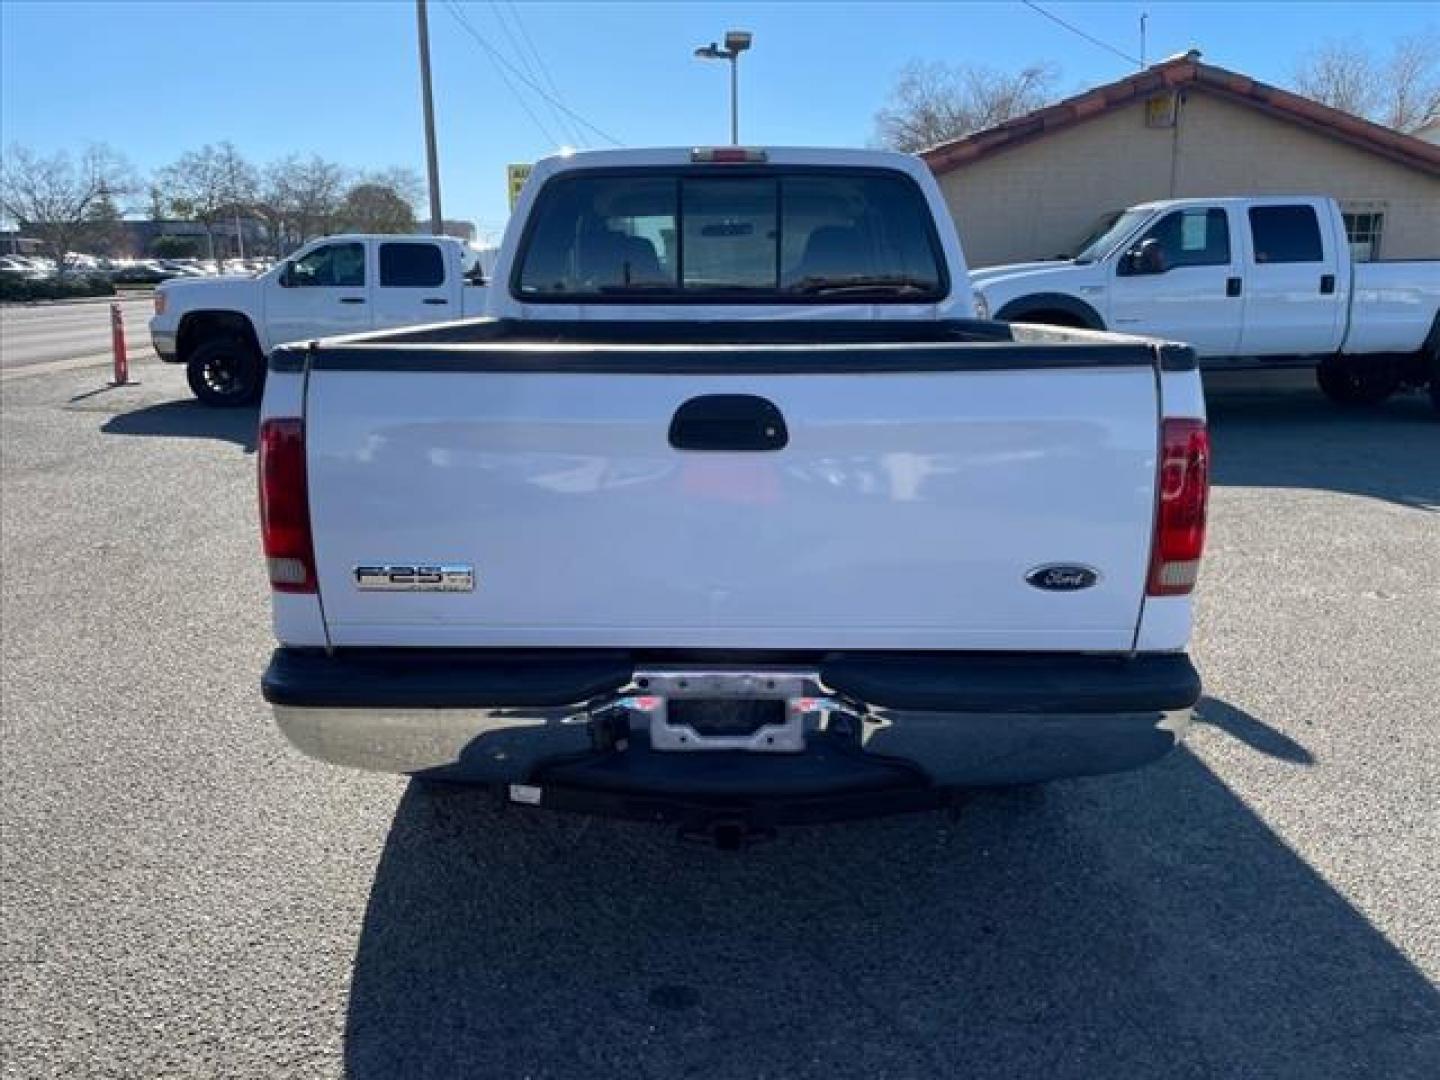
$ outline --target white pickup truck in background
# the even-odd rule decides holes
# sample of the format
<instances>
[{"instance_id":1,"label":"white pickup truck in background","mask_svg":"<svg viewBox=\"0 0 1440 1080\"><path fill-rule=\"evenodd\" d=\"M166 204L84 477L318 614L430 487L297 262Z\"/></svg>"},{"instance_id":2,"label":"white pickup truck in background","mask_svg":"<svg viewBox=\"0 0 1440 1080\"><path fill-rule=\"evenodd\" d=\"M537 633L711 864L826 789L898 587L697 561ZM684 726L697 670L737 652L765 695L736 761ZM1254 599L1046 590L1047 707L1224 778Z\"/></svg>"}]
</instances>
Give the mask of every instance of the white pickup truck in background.
<instances>
[{"instance_id":1,"label":"white pickup truck in background","mask_svg":"<svg viewBox=\"0 0 1440 1080\"><path fill-rule=\"evenodd\" d=\"M256 402L263 388L266 355L277 345L327 336L470 317L484 313L486 295L477 252L456 238L394 235L336 235L312 241L261 275L170 280L157 286L150 329L153 346L163 361L186 364L188 383L199 400L212 405L239 405Z\"/></svg>"},{"instance_id":2,"label":"white pickup truck in background","mask_svg":"<svg viewBox=\"0 0 1440 1080\"><path fill-rule=\"evenodd\" d=\"M491 289L492 318L284 346L272 353L260 425L261 521L279 643L261 684L283 733L303 752L330 763L488 785L512 803L677 822L687 831L729 845L779 824L944 805L959 790L1129 769L1168 753L1184 730L1201 687L1186 650L1205 523L1209 454L1199 373L1191 349L1133 337L976 321L960 244L933 177L917 158L876 151L724 148L585 152L537 163L504 239Z\"/></svg>"},{"instance_id":3,"label":"white pickup truck in background","mask_svg":"<svg viewBox=\"0 0 1440 1080\"><path fill-rule=\"evenodd\" d=\"M1151 335L1191 344L1207 369L1268 367L1294 363L1316 366L1320 388L1333 399L1346 404L1374 404L1406 385L1429 388L1440 409L1440 261L1353 262L1340 209L1332 198L1268 196L1158 201L1129 208L1071 260L988 267L969 274L983 312L999 319Z\"/></svg>"}]
</instances>

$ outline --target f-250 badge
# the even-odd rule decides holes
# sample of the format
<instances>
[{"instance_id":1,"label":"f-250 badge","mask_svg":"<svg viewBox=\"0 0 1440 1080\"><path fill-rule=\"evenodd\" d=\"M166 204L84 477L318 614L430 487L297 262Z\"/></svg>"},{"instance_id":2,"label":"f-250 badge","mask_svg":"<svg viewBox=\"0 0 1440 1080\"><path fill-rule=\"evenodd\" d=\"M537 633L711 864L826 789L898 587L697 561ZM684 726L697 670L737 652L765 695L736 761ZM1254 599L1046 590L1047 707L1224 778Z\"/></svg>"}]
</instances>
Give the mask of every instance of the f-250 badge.
<instances>
[{"instance_id":1,"label":"f-250 badge","mask_svg":"<svg viewBox=\"0 0 1440 1080\"><path fill-rule=\"evenodd\" d=\"M1099 579L1098 572L1088 567L1069 564L1049 564L1032 569L1026 573L1025 579L1032 587L1048 591L1075 591L1088 588L1096 584Z\"/></svg>"},{"instance_id":2,"label":"f-250 badge","mask_svg":"<svg viewBox=\"0 0 1440 1080\"><path fill-rule=\"evenodd\" d=\"M470 564L401 564L356 566L353 570L356 587L363 591L451 592L468 592L474 590L474 571Z\"/></svg>"}]
</instances>

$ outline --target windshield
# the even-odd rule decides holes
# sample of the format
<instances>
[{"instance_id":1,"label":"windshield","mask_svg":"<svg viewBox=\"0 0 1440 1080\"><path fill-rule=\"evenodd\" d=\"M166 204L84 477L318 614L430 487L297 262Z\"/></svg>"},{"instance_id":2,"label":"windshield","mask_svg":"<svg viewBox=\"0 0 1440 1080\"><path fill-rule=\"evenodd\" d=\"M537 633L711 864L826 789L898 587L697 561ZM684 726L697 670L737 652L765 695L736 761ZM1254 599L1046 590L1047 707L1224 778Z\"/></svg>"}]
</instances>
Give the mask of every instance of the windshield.
<instances>
[{"instance_id":1,"label":"windshield","mask_svg":"<svg viewBox=\"0 0 1440 1080\"><path fill-rule=\"evenodd\" d=\"M1105 257L1127 236L1151 215L1152 211L1143 209L1130 209L1119 215L1110 226L1102 231L1092 239L1085 242L1075 256L1074 261L1078 263L1090 263Z\"/></svg>"},{"instance_id":2,"label":"windshield","mask_svg":"<svg viewBox=\"0 0 1440 1080\"><path fill-rule=\"evenodd\" d=\"M652 170L642 175L592 174L558 178L543 188L518 261L515 292L518 299L549 301L733 302L794 300L926 302L944 296L945 283L927 204L915 183L899 173L844 171L788 173L767 170L730 174L718 171L660 174Z\"/></svg>"}]
</instances>

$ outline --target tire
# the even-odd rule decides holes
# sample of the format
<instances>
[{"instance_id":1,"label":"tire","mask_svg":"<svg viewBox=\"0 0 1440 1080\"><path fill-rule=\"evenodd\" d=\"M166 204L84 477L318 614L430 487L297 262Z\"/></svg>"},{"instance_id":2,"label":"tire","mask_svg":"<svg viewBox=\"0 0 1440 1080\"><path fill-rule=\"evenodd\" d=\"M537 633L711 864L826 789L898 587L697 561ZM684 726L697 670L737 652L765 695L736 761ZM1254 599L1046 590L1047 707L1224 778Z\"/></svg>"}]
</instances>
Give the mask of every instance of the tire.
<instances>
[{"instance_id":1,"label":"tire","mask_svg":"<svg viewBox=\"0 0 1440 1080\"><path fill-rule=\"evenodd\" d=\"M265 371L263 359L250 343L239 337L218 337L202 342L191 354L186 367L187 381L196 398L207 406L232 407L252 404L258 400L263 390Z\"/></svg>"},{"instance_id":2,"label":"tire","mask_svg":"<svg viewBox=\"0 0 1440 1080\"><path fill-rule=\"evenodd\" d=\"M1364 358L1357 361L1338 359L1326 359L1316 369L1316 378L1320 389L1331 401L1344 406L1375 406L1389 398L1400 386L1401 374L1397 365L1380 357L1368 362Z\"/></svg>"}]
</instances>

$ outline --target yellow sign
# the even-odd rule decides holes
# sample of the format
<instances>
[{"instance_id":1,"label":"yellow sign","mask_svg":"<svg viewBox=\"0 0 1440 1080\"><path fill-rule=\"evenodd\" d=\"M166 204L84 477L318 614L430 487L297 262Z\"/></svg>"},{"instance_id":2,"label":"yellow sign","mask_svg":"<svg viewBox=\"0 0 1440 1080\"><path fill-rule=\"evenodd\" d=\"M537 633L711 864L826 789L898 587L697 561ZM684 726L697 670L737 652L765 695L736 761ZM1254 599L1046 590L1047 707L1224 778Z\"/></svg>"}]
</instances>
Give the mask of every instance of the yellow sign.
<instances>
[{"instance_id":1,"label":"yellow sign","mask_svg":"<svg viewBox=\"0 0 1440 1080\"><path fill-rule=\"evenodd\" d=\"M507 179L508 185L509 207L513 213L521 191L533 168L532 164L526 163L512 163L507 166Z\"/></svg>"}]
</instances>

